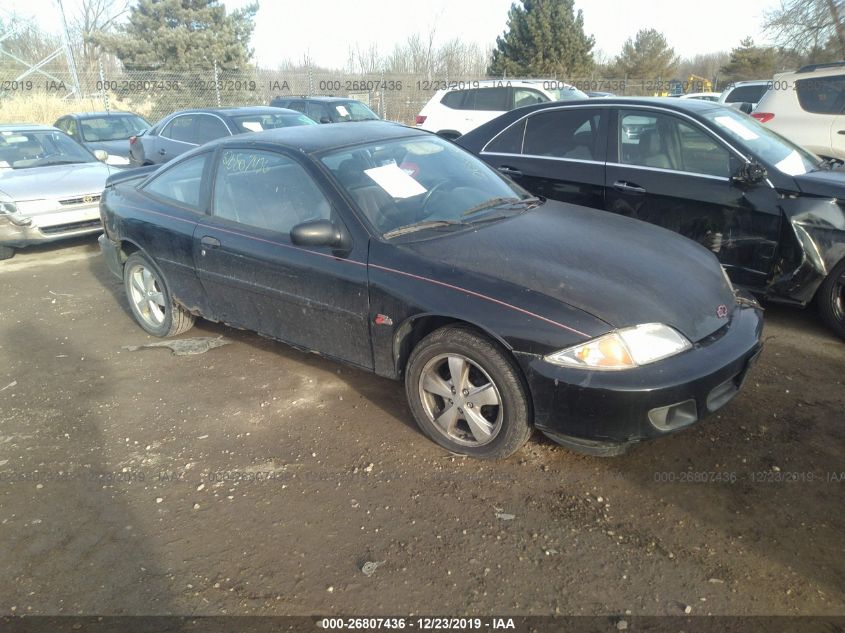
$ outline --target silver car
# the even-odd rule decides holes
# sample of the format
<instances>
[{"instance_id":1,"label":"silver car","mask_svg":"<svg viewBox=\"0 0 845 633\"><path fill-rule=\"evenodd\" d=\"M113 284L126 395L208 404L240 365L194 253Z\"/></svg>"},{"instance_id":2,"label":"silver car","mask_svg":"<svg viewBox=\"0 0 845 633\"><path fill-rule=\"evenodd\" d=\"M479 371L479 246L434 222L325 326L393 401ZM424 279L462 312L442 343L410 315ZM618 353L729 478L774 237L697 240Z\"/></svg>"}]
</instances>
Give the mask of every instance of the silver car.
<instances>
[{"instance_id":1,"label":"silver car","mask_svg":"<svg viewBox=\"0 0 845 633\"><path fill-rule=\"evenodd\" d=\"M105 151L97 157L63 132L53 127L37 125L0 125L0 259L7 259L13 256L16 248L102 231L99 212L99 201L106 179L113 172L100 161L106 159Z\"/></svg>"}]
</instances>

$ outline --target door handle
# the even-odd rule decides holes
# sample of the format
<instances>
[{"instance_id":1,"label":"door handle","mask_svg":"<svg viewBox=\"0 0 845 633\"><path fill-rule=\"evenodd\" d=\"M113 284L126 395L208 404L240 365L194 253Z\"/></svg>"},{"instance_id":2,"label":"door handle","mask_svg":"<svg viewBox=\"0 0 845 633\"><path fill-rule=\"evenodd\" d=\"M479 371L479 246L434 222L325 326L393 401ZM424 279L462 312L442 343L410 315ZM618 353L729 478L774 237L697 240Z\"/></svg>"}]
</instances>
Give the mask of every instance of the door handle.
<instances>
[{"instance_id":1,"label":"door handle","mask_svg":"<svg viewBox=\"0 0 845 633\"><path fill-rule=\"evenodd\" d=\"M216 238L209 236L203 236L201 239L201 243L203 247L212 248L216 248L220 246L221 242Z\"/></svg>"},{"instance_id":2,"label":"door handle","mask_svg":"<svg viewBox=\"0 0 845 633\"><path fill-rule=\"evenodd\" d=\"M166 150L162 148L158 150L158 154L164 156L166 154Z\"/></svg>"},{"instance_id":3,"label":"door handle","mask_svg":"<svg viewBox=\"0 0 845 633\"><path fill-rule=\"evenodd\" d=\"M524 176L520 170L507 166L501 166L497 167L498 171L509 176L518 177Z\"/></svg>"},{"instance_id":4,"label":"door handle","mask_svg":"<svg viewBox=\"0 0 845 633\"><path fill-rule=\"evenodd\" d=\"M646 189L643 188L635 184L624 181L617 181L612 185L616 190L621 192L641 195L646 194Z\"/></svg>"}]
</instances>

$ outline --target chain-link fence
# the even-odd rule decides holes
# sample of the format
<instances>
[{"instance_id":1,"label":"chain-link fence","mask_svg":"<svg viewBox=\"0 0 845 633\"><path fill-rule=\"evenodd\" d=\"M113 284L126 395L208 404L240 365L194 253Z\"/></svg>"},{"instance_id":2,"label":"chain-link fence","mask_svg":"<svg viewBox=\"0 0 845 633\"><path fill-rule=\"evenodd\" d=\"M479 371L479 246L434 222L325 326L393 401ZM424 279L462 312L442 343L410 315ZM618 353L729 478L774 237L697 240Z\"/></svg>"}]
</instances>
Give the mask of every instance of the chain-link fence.
<instances>
[{"instance_id":1,"label":"chain-link fence","mask_svg":"<svg viewBox=\"0 0 845 633\"><path fill-rule=\"evenodd\" d=\"M225 106L268 105L274 97L328 95L356 98L366 104L382 118L409 124L438 89L449 87L474 87L480 80L491 79L507 82L507 77L433 77L423 74L347 73L307 68L292 70L251 69L243 71L231 71L214 67L202 70L181 72L110 70L104 68L78 72L75 78L69 72L44 75L34 71L22 78L20 69L0 66L0 121L51 123L62 114L80 110L132 110L154 122L174 111L187 108ZM607 92L622 96L650 96L680 91L689 92L701 91L703 87L656 79L606 79L590 77L578 79L550 79L549 83L554 86L564 81L584 91Z\"/></svg>"}]
</instances>

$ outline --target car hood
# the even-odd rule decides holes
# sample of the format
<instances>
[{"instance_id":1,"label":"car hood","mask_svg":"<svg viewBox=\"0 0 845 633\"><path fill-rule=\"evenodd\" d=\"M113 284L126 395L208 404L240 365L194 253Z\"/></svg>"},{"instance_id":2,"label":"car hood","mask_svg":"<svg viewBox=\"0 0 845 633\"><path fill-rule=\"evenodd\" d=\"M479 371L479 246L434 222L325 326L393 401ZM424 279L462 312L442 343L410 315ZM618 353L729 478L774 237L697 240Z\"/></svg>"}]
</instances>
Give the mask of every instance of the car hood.
<instances>
[{"instance_id":1,"label":"car hood","mask_svg":"<svg viewBox=\"0 0 845 633\"><path fill-rule=\"evenodd\" d=\"M591 314L616 328L655 322L670 325L694 342L708 336L726 324L735 306L734 296L714 255L697 243L665 229L610 213L548 200L542 207L507 220L479 226L477 230L449 234L441 238L410 243L406 246L424 257L477 274L495 278L542 294Z\"/></svg>"},{"instance_id":2,"label":"car hood","mask_svg":"<svg viewBox=\"0 0 845 633\"><path fill-rule=\"evenodd\" d=\"M796 183L801 192L813 195L845 199L845 168L841 167L828 170L821 170L793 176Z\"/></svg>"},{"instance_id":3,"label":"car hood","mask_svg":"<svg viewBox=\"0 0 845 633\"><path fill-rule=\"evenodd\" d=\"M93 193L99 193L103 190L106 179L111 172L109 167L100 162L85 163L13 170L9 169L0 169L0 194L17 201L64 198Z\"/></svg>"},{"instance_id":4,"label":"car hood","mask_svg":"<svg viewBox=\"0 0 845 633\"><path fill-rule=\"evenodd\" d=\"M109 155L120 156L125 158L129 158L129 150L130 148L128 139L118 139L120 140L84 142L84 145L92 152L99 149L105 150Z\"/></svg>"}]
</instances>

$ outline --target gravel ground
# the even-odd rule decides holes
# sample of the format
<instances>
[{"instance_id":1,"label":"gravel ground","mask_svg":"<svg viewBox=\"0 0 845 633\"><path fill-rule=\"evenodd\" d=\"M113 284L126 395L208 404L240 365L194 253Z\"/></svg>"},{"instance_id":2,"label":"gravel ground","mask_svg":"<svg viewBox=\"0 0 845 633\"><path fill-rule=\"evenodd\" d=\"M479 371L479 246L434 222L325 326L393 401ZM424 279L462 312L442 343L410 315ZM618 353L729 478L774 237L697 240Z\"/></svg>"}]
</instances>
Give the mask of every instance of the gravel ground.
<instances>
[{"instance_id":1,"label":"gravel ground","mask_svg":"<svg viewBox=\"0 0 845 633\"><path fill-rule=\"evenodd\" d=\"M580 456L536 436L521 452L505 462L480 462L448 455L423 437L410 418L400 385L244 332L200 321L187 336L223 337L231 343L194 356L176 356L169 349L125 349L153 342L132 320L119 282L107 273L91 238L64 246L27 250L0 264L0 547L0 614L596 614L845 615L845 511L845 345L823 329L812 312L771 306L767 312L766 347L743 392L718 415L678 435L646 444L617 459Z\"/></svg>"}]
</instances>

